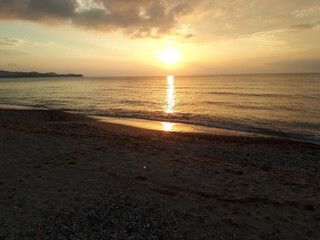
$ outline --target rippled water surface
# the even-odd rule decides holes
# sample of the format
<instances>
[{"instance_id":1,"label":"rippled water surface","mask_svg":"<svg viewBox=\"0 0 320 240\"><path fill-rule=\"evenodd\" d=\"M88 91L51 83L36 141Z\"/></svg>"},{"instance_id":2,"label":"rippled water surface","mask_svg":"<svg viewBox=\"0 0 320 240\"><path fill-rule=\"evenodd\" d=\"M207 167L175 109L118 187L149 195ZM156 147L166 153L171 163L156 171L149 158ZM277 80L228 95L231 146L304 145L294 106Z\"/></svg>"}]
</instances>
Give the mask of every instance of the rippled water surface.
<instances>
[{"instance_id":1,"label":"rippled water surface","mask_svg":"<svg viewBox=\"0 0 320 240\"><path fill-rule=\"evenodd\" d=\"M110 78L48 78L26 79L0 79L0 103L17 105L43 107L50 109L57 109L81 112L82 113L103 116L133 118L177 122L251 132L255 132L320 141L320 74L279 74L275 75L232 75L168 77L132 77Z\"/></svg>"}]
</instances>

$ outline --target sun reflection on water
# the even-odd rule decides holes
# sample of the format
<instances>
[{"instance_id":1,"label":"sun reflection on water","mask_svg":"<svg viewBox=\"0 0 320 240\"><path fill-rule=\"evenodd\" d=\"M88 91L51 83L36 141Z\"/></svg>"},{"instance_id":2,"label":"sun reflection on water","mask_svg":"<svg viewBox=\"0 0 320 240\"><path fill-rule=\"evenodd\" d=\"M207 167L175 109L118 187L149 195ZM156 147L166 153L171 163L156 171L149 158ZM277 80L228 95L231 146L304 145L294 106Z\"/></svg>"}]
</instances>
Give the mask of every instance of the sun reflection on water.
<instances>
[{"instance_id":1,"label":"sun reflection on water","mask_svg":"<svg viewBox=\"0 0 320 240\"><path fill-rule=\"evenodd\" d=\"M161 130L166 131L173 131L173 127L175 124L176 123L162 122L160 123L163 125L163 129Z\"/></svg>"},{"instance_id":2,"label":"sun reflection on water","mask_svg":"<svg viewBox=\"0 0 320 240\"><path fill-rule=\"evenodd\" d=\"M172 75L168 76L167 77L167 95L166 102L167 100L165 107L165 113L174 113L175 99L175 95L174 80L174 76L170 76Z\"/></svg>"},{"instance_id":3,"label":"sun reflection on water","mask_svg":"<svg viewBox=\"0 0 320 240\"><path fill-rule=\"evenodd\" d=\"M167 114L171 114L175 112L174 110L175 102L175 91L174 80L174 76L170 75L168 77L167 75L167 79L166 98L166 103L164 107L164 112ZM165 122L161 122L161 123L163 126L163 131L173 131L173 127L175 124L176 123Z\"/></svg>"}]
</instances>

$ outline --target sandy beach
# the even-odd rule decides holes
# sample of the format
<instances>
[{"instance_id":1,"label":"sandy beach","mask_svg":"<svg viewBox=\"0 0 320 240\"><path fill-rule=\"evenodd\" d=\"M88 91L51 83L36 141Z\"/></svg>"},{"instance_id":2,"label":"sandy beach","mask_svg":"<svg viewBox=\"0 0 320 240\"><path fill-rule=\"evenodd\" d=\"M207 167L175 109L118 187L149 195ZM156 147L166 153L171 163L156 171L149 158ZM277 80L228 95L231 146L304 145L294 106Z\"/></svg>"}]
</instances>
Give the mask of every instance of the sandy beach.
<instances>
[{"instance_id":1,"label":"sandy beach","mask_svg":"<svg viewBox=\"0 0 320 240\"><path fill-rule=\"evenodd\" d=\"M90 117L57 111L0 109L0 239L193 239L320 239L320 164L319 160L320 149L318 144L263 136L224 135L220 132L216 134L181 133L158 131L96 121Z\"/></svg>"}]
</instances>

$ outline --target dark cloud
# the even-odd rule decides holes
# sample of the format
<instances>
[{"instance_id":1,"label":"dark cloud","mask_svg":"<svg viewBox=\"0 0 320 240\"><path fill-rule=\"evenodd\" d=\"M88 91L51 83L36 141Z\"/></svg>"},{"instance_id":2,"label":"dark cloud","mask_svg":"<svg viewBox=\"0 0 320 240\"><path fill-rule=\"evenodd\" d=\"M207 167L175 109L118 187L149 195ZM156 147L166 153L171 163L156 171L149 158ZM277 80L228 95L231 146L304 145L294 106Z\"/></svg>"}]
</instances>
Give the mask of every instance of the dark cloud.
<instances>
[{"instance_id":1,"label":"dark cloud","mask_svg":"<svg viewBox=\"0 0 320 240\"><path fill-rule=\"evenodd\" d=\"M63 21L67 19L72 18L74 14L74 10L77 8L78 4L77 0L0 0L0 19L21 19L25 20L48 21Z\"/></svg>"},{"instance_id":2,"label":"dark cloud","mask_svg":"<svg viewBox=\"0 0 320 240\"><path fill-rule=\"evenodd\" d=\"M95 0L95 3L98 3L105 8L94 8L79 12L73 19L74 24L90 29L94 29L98 30L107 31L120 28L123 29L125 34L133 38L151 37L156 38L173 31L178 22L179 18L192 12L196 5L190 0L182 0L169 4L169 2L161 0L134 0L130 1L122 0Z\"/></svg>"},{"instance_id":3,"label":"dark cloud","mask_svg":"<svg viewBox=\"0 0 320 240\"><path fill-rule=\"evenodd\" d=\"M128 35L133 38L138 37L158 37L173 31L180 17L184 16L192 12L196 5L193 0L179 0L175 1L167 0L0 0L0 19L11 20L19 19L50 23L57 23L61 22L70 23L76 26L97 31L111 31L121 29Z\"/></svg>"}]
</instances>

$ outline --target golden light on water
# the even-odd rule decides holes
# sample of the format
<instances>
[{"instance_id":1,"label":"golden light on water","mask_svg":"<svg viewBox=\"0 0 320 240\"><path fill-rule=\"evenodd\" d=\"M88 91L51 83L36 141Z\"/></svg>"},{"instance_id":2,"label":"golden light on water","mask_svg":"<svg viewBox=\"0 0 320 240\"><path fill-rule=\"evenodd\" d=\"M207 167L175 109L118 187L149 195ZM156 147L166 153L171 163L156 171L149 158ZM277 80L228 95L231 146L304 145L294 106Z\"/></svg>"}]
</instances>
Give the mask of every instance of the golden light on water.
<instances>
[{"instance_id":1,"label":"golden light on water","mask_svg":"<svg viewBox=\"0 0 320 240\"><path fill-rule=\"evenodd\" d=\"M166 103L164 107L164 112L167 114L171 114L175 112L174 110L175 104L175 91L174 80L174 76L170 75L168 77L167 75L167 79L166 98ZM163 131L173 131L173 127L175 124L176 123L165 122L161 122L161 123L163 126Z\"/></svg>"},{"instance_id":2,"label":"golden light on water","mask_svg":"<svg viewBox=\"0 0 320 240\"><path fill-rule=\"evenodd\" d=\"M176 123L162 122L160 123L163 125L163 129L161 130L166 131L173 131L173 127L175 124Z\"/></svg>"},{"instance_id":3,"label":"golden light on water","mask_svg":"<svg viewBox=\"0 0 320 240\"><path fill-rule=\"evenodd\" d=\"M165 113L170 114L170 113L174 113L175 99L175 93L174 80L174 76L167 76L167 88L166 90L167 94L166 98Z\"/></svg>"}]
</instances>

